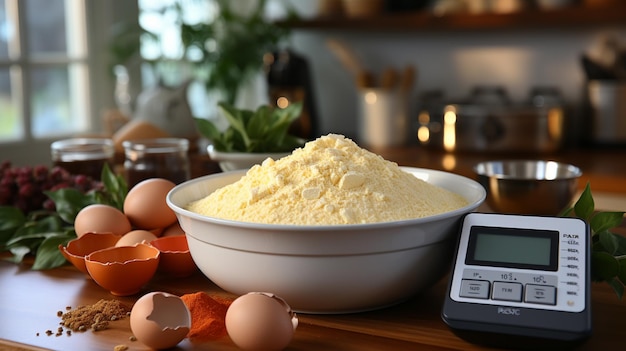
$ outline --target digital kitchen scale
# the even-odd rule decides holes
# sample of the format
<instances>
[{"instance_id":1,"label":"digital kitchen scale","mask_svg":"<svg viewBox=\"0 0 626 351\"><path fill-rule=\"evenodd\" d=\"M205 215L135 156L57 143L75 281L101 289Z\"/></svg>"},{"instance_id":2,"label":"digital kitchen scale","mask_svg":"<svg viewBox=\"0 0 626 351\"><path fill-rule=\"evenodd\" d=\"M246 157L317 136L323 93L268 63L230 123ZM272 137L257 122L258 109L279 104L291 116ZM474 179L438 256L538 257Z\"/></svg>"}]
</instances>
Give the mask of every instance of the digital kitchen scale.
<instances>
[{"instance_id":1,"label":"digital kitchen scale","mask_svg":"<svg viewBox=\"0 0 626 351\"><path fill-rule=\"evenodd\" d=\"M442 319L459 336L471 342L503 347L556 349L562 347L570 347L583 341L591 334L592 326L590 298L590 242L589 227L583 220L576 218L474 213L470 213L464 217L460 225L460 233L449 283L442 311Z\"/></svg>"}]
</instances>

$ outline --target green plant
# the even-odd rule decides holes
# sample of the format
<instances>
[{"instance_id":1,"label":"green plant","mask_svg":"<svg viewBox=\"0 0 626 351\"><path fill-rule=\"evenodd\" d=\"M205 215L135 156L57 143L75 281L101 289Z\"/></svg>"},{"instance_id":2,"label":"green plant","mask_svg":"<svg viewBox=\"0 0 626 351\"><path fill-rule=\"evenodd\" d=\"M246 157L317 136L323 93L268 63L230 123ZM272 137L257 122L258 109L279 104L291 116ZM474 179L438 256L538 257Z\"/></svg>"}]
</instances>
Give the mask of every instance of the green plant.
<instances>
[{"instance_id":1,"label":"green plant","mask_svg":"<svg viewBox=\"0 0 626 351\"><path fill-rule=\"evenodd\" d=\"M612 232L611 229L620 225L624 219L624 212L607 212L595 211L595 203L588 183L574 206L563 211L560 216L573 216L578 217L586 221L589 225L591 233L591 280L597 282L605 282L609 284L621 300L624 293L624 288L626 284L626 237Z\"/></svg>"},{"instance_id":2,"label":"green plant","mask_svg":"<svg viewBox=\"0 0 626 351\"><path fill-rule=\"evenodd\" d=\"M275 152L289 152L303 144L303 140L288 133L291 123L300 116L302 109L302 103L294 103L284 108L272 107L266 105L258 107L255 111L236 108L226 103L222 102L218 104L229 124L227 130L221 131L211 122L205 119L196 118L197 127L200 133L211 141L218 151L231 152L248 152L252 153Z\"/></svg>"},{"instance_id":3,"label":"green plant","mask_svg":"<svg viewBox=\"0 0 626 351\"><path fill-rule=\"evenodd\" d=\"M233 9L233 2L229 0L213 0L218 4L220 11L219 15L210 23L189 24L181 23L181 34L183 46L188 57L195 57L192 61L196 68L205 73L204 81L207 89L216 89L224 93L224 100L234 105L239 87L255 74L259 73L263 66L263 56L267 53L275 50L280 42L287 38L290 32L288 28L269 22L264 18L264 12L266 0L257 1L256 5L248 15L242 15ZM296 16L294 12L288 9L290 17Z\"/></svg>"},{"instance_id":4,"label":"green plant","mask_svg":"<svg viewBox=\"0 0 626 351\"><path fill-rule=\"evenodd\" d=\"M167 76L175 80L180 79L180 67L193 67L192 78L204 84L208 91L219 93L224 100L232 104L235 102L239 88L248 82L255 75L262 71L264 54L277 49L280 43L287 39L290 33L289 28L275 24L265 18L266 0L256 1L250 11L244 14L236 8L250 3L243 1L221 0L200 0L188 1L176 0L161 7L143 11L154 17L160 17L168 31L174 25L180 32L180 44L184 53L181 57L173 57L164 52L151 59L139 58L141 42L150 43L154 47L162 47L165 30L145 29L138 24L120 23L113 27L109 51L111 58L110 68L116 65L124 65L140 60L151 65L152 70L167 82ZM202 22L194 23L186 23L184 13L191 8L203 8L208 4L211 9L217 9L216 15ZM288 18L292 19L298 16L289 4L285 4ZM194 5L188 9L185 5Z\"/></svg>"},{"instance_id":5,"label":"green plant","mask_svg":"<svg viewBox=\"0 0 626 351\"><path fill-rule=\"evenodd\" d=\"M0 251L10 251L12 255L10 260L15 263L20 263L29 254L34 254L35 258L32 269L37 270L50 269L63 265L66 261L58 248L76 237L73 225L77 213L85 206L96 203L111 205L121 210L128 190L125 180L120 176L116 175L105 165L101 176L101 180L104 186L104 190L94 190L84 193L74 188L66 188L44 192L55 203L55 211L43 210L38 210L25 213L13 206L0 206Z\"/></svg>"}]
</instances>

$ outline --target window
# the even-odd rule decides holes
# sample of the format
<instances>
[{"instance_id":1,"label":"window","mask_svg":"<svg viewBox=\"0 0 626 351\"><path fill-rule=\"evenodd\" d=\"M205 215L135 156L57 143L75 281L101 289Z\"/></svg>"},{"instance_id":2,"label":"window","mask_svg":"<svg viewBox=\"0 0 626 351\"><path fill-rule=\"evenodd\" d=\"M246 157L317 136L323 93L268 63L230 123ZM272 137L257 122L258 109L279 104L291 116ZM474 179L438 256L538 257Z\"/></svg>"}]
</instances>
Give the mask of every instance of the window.
<instances>
[{"instance_id":1,"label":"window","mask_svg":"<svg viewBox=\"0 0 626 351\"><path fill-rule=\"evenodd\" d=\"M15 165L50 164L50 145L52 141L77 135L100 133L103 131L102 112L115 107L114 94L114 75L111 69L110 41L114 34L114 26L120 23L137 22L137 2L126 0L0 0L0 161L9 160ZM134 83L139 84L138 78Z\"/></svg>"},{"instance_id":2,"label":"window","mask_svg":"<svg viewBox=\"0 0 626 351\"><path fill-rule=\"evenodd\" d=\"M181 38L180 22L194 24L211 22L218 15L219 7L215 1L207 0L138 0L139 12L139 25L154 36L142 36L140 44L141 59L149 61L159 61L161 64L143 65L142 80L145 86L153 86L159 78L166 86L177 86L194 73L190 72L193 68L187 63L194 58L186 56ZM207 101L208 97L204 85L196 80L189 86L188 97L191 108L195 117L206 117L210 115L212 110L210 106L215 105L218 101ZM202 76L208 74L196 68L195 74Z\"/></svg>"},{"instance_id":3,"label":"window","mask_svg":"<svg viewBox=\"0 0 626 351\"><path fill-rule=\"evenodd\" d=\"M5 141L40 139L67 135L88 130L90 126L88 107L89 95L88 84L87 49L84 0L0 0L0 121L0 140Z\"/></svg>"}]
</instances>

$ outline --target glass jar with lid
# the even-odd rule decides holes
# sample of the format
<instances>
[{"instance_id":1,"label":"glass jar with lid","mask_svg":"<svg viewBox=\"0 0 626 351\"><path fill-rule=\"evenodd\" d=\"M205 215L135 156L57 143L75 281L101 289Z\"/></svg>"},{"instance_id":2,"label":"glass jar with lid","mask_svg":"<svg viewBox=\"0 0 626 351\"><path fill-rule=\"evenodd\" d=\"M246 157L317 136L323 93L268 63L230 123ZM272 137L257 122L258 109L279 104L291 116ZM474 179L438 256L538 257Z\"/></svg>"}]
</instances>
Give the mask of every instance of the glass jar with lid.
<instances>
[{"instance_id":1,"label":"glass jar with lid","mask_svg":"<svg viewBox=\"0 0 626 351\"><path fill-rule=\"evenodd\" d=\"M189 141L184 138L157 138L153 139L128 140L122 143L124 149L125 157L124 168L125 178L130 188L143 180L151 178L160 178L167 179L177 184L184 182L190 178L190 168L188 155L189 145Z\"/></svg>"},{"instance_id":2,"label":"glass jar with lid","mask_svg":"<svg viewBox=\"0 0 626 351\"><path fill-rule=\"evenodd\" d=\"M113 140L107 138L70 138L56 141L51 144L51 155L53 165L62 167L72 174L81 174L89 176L94 179L100 180L102 170L105 164L108 164L109 168L113 170L115 152Z\"/></svg>"}]
</instances>

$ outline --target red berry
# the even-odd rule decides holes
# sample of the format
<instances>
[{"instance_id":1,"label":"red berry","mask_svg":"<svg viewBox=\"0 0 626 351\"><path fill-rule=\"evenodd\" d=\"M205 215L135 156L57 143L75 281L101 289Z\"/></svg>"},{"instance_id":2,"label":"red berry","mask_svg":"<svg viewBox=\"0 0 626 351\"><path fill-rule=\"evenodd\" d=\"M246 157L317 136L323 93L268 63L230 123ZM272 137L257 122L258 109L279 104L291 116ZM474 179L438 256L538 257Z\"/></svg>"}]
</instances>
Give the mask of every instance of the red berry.
<instances>
[{"instance_id":1,"label":"red berry","mask_svg":"<svg viewBox=\"0 0 626 351\"><path fill-rule=\"evenodd\" d=\"M28 183L23 185L19 187L19 195L23 197L32 197L35 193L35 187L32 183Z\"/></svg>"}]
</instances>

